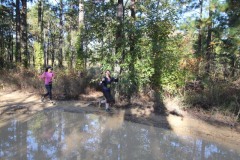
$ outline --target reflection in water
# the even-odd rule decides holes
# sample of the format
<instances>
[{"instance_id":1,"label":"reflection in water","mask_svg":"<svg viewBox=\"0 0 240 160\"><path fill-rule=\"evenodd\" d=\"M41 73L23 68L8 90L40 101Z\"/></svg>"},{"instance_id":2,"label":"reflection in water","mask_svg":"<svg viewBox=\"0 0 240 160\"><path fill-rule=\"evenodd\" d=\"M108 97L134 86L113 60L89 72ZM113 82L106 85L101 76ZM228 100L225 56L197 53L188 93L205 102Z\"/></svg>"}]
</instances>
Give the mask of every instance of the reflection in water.
<instances>
[{"instance_id":1,"label":"reflection in water","mask_svg":"<svg viewBox=\"0 0 240 160\"><path fill-rule=\"evenodd\" d=\"M212 143L204 141L200 139L195 139L187 137L178 137L171 131L135 123L125 121L119 116L114 117L79 113L70 113L59 111L46 111L35 115L30 121L24 122L17 121L17 119L13 120L7 125L0 129L0 159L80 159L100 159L104 160L108 159L115 160L123 160L127 159L131 160L136 159L156 159L167 160L171 159L178 160L188 159L191 160L220 159L233 160L240 159L240 155L236 152L230 149L227 149Z\"/></svg>"}]
</instances>

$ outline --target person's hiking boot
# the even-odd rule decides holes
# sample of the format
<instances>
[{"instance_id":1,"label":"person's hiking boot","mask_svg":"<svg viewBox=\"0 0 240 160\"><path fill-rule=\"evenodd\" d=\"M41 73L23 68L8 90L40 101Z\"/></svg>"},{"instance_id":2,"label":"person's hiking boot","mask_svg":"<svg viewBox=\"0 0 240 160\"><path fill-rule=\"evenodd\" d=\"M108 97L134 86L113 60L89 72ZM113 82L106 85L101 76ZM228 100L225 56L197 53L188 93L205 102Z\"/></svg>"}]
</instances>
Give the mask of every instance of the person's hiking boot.
<instances>
[{"instance_id":1,"label":"person's hiking boot","mask_svg":"<svg viewBox=\"0 0 240 160\"><path fill-rule=\"evenodd\" d=\"M48 101L53 104L57 104L52 100Z\"/></svg>"},{"instance_id":2,"label":"person's hiking boot","mask_svg":"<svg viewBox=\"0 0 240 160\"><path fill-rule=\"evenodd\" d=\"M106 112L110 112L110 108L106 108L106 110L105 108Z\"/></svg>"},{"instance_id":3,"label":"person's hiking boot","mask_svg":"<svg viewBox=\"0 0 240 160\"><path fill-rule=\"evenodd\" d=\"M41 102L45 102L45 97L43 95L41 98Z\"/></svg>"}]
</instances>

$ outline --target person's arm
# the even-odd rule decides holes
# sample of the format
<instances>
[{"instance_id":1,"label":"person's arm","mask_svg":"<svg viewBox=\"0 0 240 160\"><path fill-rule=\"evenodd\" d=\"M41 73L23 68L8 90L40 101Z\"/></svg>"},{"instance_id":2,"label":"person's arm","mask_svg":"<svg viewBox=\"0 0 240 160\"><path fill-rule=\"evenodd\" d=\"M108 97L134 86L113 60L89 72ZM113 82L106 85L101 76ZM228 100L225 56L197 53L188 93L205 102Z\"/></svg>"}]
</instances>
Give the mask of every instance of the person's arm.
<instances>
[{"instance_id":1,"label":"person's arm","mask_svg":"<svg viewBox=\"0 0 240 160\"><path fill-rule=\"evenodd\" d=\"M103 85L102 84L105 80L105 78L101 78L103 79L99 82L99 85Z\"/></svg>"},{"instance_id":2,"label":"person's arm","mask_svg":"<svg viewBox=\"0 0 240 160\"><path fill-rule=\"evenodd\" d=\"M39 78L44 79L45 77L45 73L46 72L42 73L43 74L39 76Z\"/></svg>"}]
</instances>

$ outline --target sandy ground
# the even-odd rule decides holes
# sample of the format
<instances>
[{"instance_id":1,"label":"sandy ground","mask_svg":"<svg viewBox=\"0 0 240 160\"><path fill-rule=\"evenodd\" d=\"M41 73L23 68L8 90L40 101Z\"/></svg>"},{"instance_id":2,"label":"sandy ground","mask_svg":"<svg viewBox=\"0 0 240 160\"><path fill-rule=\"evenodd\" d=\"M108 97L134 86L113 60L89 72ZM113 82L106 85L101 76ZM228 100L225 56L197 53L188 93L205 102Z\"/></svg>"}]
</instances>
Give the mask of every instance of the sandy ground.
<instances>
[{"instance_id":1,"label":"sandy ground","mask_svg":"<svg viewBox=\"0 0 240 160\"><path fill-rule=\"evenodd\" d=\"M102 114L108 116L117 116L124 120L129 121L167 129L172 130L175 134L183 136L189 136L203 139L212 142L220 144L233 149L239 150L240 146L240 129L239 124L228 125L216 120L212 121L209 116L205 116L198 117L194 116L193 112L189 112L180 110L177 102L168 100L165 101L166 113L164 114L155 114L153 111L153 103L149 102L140 106L134 104L129 107L124 107L116 106L112 108L110 113L108 113L104 110L104 106L99 107L98 102L102 94L98 92L93 93L89 95L82 95L80 100L76 101L56 101L55 105L51 103L47 102L43 103L40 100L40 96L33 93L26 92L20 91L5 91L1 90L0 93L0 127L4 126L8 121L14 117L16 117L24 121L28 120L32 115L40 111L49 109L53 109L62 110L70 112L83 112L97 114Z\"/></svg>"}]
</instances>

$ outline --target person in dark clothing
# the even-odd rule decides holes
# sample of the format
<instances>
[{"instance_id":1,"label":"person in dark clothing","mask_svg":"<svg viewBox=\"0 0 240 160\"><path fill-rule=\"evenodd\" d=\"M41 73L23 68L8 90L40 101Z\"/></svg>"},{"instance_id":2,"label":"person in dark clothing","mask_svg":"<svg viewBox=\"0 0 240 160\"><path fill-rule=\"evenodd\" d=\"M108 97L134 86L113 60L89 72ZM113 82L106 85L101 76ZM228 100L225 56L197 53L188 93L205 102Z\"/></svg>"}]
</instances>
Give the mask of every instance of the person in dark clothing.
<instances>
[{"instance_id":1,"label":"person in dark clothing","mask_svg":"<svg viewBox=\"0 0 240 160\"><path fill-rule=\"evenodd\" d=\"M106 111L109 111L109 104L111 104L115 103L115 101L112 95L111 94L111 83L114 82L118 82L118 79L116 78L111 77L111 73L108 69L105 73L105 77L101 80L100 84L102 87L102 91L105 98L105 100L99 102L99 106L102 104L100 103L105 103L105 107Z\"/></svg>"}]
</instances>

